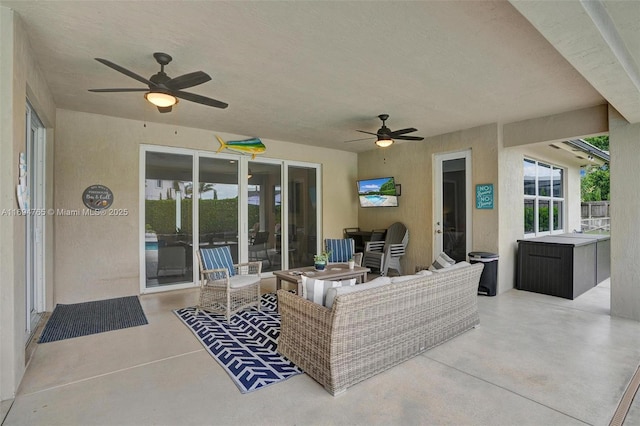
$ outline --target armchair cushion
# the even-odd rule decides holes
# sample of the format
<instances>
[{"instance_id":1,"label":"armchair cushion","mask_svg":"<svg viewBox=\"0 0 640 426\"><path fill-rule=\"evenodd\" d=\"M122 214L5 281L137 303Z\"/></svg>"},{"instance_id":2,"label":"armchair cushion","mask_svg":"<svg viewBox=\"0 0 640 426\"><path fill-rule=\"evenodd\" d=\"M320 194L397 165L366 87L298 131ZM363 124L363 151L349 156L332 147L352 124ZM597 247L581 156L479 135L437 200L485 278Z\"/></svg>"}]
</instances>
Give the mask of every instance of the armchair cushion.
<instances>
[{"instance_id":1,"label":"armchair cushion","mask_svg":"<svg viewBox=\"0 0 640 426\"><path fill-rule=\"evenodd\" d=\"M229 279L230 288L241 288L246 286L255 284L255 283L260 281L260 276L256 275L235 275Z\"/></svg>"},{"instance_id":2,"label":"armchair cushion","mask_svg":"<svg viewBox=\"0 0 640 426\"><path fill-rule=\"evenodd\" d=\"M200 249L202 262L205 270L209 270L226 268L230 277L236 275L234 266L230 250L228 246L223 246L223 247Z\"/></svg>"}]
</instances>

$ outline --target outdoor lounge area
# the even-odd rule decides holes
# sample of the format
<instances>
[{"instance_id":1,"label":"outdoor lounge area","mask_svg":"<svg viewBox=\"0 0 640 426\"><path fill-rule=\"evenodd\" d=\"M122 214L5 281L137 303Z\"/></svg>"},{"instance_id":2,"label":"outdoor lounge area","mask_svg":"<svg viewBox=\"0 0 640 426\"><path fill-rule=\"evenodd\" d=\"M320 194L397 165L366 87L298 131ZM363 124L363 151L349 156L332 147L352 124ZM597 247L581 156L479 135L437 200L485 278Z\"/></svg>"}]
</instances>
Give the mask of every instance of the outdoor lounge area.
<instances>
[{"instance_id":1,"label":"outdoor lounge area","mask_svg":"<svg viewBox=\"0 0 640 426\"><path fill-rule=\"evenodd\" d=\"M165 424L461 424L465 425L640 424L640 285L640 192L637 187L640 147L640 2L615 0L343 1L68 1L0 0L0 373L0 420L4 425ZM581 202L606 199L606 236L585 237ZM443 279L433 268L468 266Z\"/></svg>"},{"instance_id":2,"label":"outdoor lounge area","mask_svg":"<svg viewBox=\"0 0 640 426\"><path fill-rule=\"evenodd\" d=\"M141 296L141 302L149 320L149 325L41 345L32 360L4 425L64 425L75 424L130 425L249 424L272 425L298 424L407 425L453 424L460 425L607 425L612 419L625 389L638 366L640 323L608 316L609 285L607 281L573 301L524 291L512 290L495 297L478 298L481 322L479 327L354 386L338 397L333 397L308 375L299 375L264 389L242 395L226 374L170 310L196 303L197 293L191 290ZM640 424L640 404L636 398L624 425ZM264 281L263 291L275 291L274 282Z\"/></svg>"}]
</instances>

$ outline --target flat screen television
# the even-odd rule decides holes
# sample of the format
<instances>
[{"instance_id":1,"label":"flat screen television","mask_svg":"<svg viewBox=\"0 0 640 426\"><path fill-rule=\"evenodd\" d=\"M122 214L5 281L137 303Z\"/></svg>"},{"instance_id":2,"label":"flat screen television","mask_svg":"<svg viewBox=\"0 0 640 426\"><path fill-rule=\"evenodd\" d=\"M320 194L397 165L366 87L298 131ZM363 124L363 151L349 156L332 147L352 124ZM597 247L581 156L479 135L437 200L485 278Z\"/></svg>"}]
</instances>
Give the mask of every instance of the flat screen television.
<instances>
[{"instance_id":1,"label":"flat screen television","mask_svg":"<svg viewBox=\"0 0 640 426\"><path fill-rule=\"evenodd\" d=\"M357 186L359 201L361 207L398 207L398 195L397 197L395 182L393 177L382 177L384 178L379 178L360 180L357 181Z\"/></svg>"}]
</instances>

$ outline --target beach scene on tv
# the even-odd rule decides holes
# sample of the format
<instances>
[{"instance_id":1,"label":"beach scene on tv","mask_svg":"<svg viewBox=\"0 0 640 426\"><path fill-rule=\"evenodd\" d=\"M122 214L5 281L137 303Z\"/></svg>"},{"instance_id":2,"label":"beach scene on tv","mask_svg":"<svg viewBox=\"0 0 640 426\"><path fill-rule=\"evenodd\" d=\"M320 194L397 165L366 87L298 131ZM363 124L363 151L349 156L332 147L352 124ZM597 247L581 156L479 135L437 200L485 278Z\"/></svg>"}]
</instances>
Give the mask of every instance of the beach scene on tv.
<instances>
[{"instance_id":1,"label":"beach scene on tv","mask_svg":"<svg viewBox=\"0 0 640 426\"><path fill-rule=\"evenodd\" d=\"M397 207L398 203L394 179L393 177L386 177L384 178L380 178L357 181L359 199L361 207Z\"/></svg>"}]
</instances>

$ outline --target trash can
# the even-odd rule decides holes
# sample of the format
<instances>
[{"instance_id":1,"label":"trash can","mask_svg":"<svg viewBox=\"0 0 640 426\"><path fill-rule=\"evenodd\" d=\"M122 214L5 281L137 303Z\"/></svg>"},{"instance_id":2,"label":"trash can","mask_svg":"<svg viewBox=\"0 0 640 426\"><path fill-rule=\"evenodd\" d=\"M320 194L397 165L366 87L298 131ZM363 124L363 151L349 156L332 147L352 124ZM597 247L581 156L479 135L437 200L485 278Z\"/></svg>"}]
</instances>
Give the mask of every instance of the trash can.
<instances>
[{"instance_id":1,"label":"trash can","mask_svg":"<svg viewBox=\"0 0 640 426\"><path fill-rule=\"evenodd\" d=\"M478 290L478 294L482 294L486 293L487 296L495 296L497 291L498 260L499 256L497 254L488 252L469 252L469 262L472 264L480 262L484 263L484 268L480 280Z\"/></svg>"}]
</instances>

